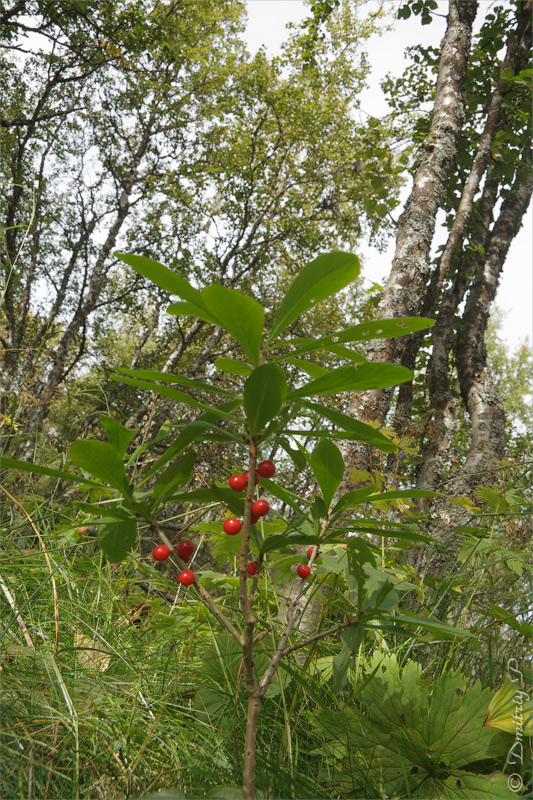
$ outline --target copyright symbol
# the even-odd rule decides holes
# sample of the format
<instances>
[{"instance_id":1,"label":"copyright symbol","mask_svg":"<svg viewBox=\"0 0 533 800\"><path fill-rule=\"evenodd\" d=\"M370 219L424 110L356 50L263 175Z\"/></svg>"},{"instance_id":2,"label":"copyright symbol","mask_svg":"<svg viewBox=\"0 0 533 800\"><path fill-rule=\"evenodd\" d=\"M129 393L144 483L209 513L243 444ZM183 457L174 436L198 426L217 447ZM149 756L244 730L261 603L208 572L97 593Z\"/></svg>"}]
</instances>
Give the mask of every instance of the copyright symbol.
<instances>
[{"instance_id":1,"label":"copyright symbol","mask_svg":"<svg viewBox=\"0 0 533 800\"><path fill-rule=\"evenodd\" d=\"M512 792L516 792L520 791L523 787L523 781L520 775L516 773L514 773L509 776L508 781L508 785Z\"/></svg>"}]
</instances>

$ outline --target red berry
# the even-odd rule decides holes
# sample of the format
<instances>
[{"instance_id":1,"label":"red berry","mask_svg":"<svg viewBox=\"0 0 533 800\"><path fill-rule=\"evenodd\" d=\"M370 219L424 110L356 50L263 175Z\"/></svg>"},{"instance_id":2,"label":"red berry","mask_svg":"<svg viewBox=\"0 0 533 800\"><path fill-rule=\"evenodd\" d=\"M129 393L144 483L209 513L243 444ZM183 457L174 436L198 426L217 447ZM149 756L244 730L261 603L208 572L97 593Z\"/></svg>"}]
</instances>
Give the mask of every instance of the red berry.
<instances>
[{"instance_id":1,"label":"red berry","mask_svg":"<svg viewBox=\"0 0 533 800\"><path fill-rule=\"evenodd\" d=\"M159 561L163 561L167 559L170 555L170 549L165 545L159 545L154 548L153 553L152 553L154 560Z\"/></svg>"},{"instance_id":2,"label":"red berry","mask_svg":"<svg viewBox=\"0 0 533 800\"><path fill-rule=\"evenodd\" d=\"M178 575L178 580L182 586L190 586L195 580L193 572L189 570L184 570Z\"/></svg>"},{"instance_id":3,"label":"red berry","mask_svg":"<svg viewBox=\"0 0 533 800\"><path fill-rule=\"evenodd\" d=\"M229 478L228 483L233 490L237 492L243 491L246 487L247 482L247 478L242 474L234 474Z\"/></svg>"},{"instance_id":4,"label":"red berry","mask_svg":"<svg viewBox=\"0 0 533 800\"><path fill-rule=\"evenodd\" d=\"M194 544L189 540L183 540L178 544L177 549L177 553L183 561L188 562L194 550Z\"/></svg>"},{"instance_id":5,"label":"red berry","mask_svg":"<svg viewBox=\"0 0 533 800\"><path fill-rule=\"evenodd\" d=\"M276 468L273 462L269 460L264 460L257 465L257 472L261 477L266 478L272 478L276 471Z\"/></svg>"},{"instance_id":6,"label":"red berry","mask_svg":"<svg viewBox=\"0 0 533 800\"><path fill-rule=\"evenodd\" d=\"M247 571L250 576L254 576L257 573L259 565L257 561L253 561L247 565Z\"/></svg>"},{"instance_id":7,"label":"red berry","mask_svg":"<svg viewBox=\"0 0 533 800\"><path fill-rule=\"evenodd\" d=\"M252 506L252 513L258 517L264 516L269 512L270 508L269 503L264 499L262 498L254 502Z\"/></svg>"},{"instance_id":8,"label":"red berry","mask_svg":"<svg viewBox=\"0 0 533 800\"><path fill-rule=\"evenodd\" d=\"M253 513L251 515L251 524L253 525L257 524L258 520L259 520L259 516Z\"/></svg>"},{"instance_id":9,"label":"red berry","mask_svg":"<svg viewBox=\"0 0 533 800\"><path fill-rule=\"evenodd\" d=\"M244 479L245 477L246 483L248 480L249 472L247 469L243 474ZM257 485L259 480L258 476L256 473L254 480L255 485Z\"/></svg>"},{"instance_id":10,"label":"red berry","mask_svg":"<svg viewBox=\"0 0 533 800\"><path fill-rule=\"evenodd\" d=\"M313 550L313 546L312 546L308 548L307 553L307 557L310 558L311 558L312 552ZM317 557L318 555L318 550L317 548L316 555Z\"/></svg>"},{"instance_id":11,"label":"red berry","mask_svg":"<svg viewBox=\"0 0 533 800\"><path fill-rule=\"evenodd\" d=\"M225 520L223 527L226 534L231 535L235 535L239 533L242 527L241 521L235 518L230 518Z\"/></svg>"},{"instance_id":12,"label":"red berry","mask_svg":"<svg viewBox=\"0 0 533 800\"><path fill-rule=\"evenodd\" d=\"M88 528L84 526L83 526L78 529L79 536L87 534Z\"/></svg>"},{"instance_id":13,"label":"red berry","mask_svg":"<svg viewBox=\"0 0 533 800\"><path fill-rule=\"evenodd\" d=\"M297 568L297 573L300 578L304 579L308 578L311 572L311 571L308 565L304 564L300 564Z\"/></svg>"}]
</instances>

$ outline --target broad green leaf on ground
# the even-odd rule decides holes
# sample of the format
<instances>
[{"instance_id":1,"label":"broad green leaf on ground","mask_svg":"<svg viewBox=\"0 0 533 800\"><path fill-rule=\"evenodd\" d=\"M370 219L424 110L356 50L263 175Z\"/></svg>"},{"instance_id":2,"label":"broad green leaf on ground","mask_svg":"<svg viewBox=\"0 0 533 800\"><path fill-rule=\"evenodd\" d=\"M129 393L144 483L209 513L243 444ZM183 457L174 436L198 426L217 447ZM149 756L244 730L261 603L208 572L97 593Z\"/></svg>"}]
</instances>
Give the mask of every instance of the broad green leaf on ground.
<instances>
[{"instance_id":1,"label":"broad green leaf on ground","mask_svg":"<svg viewBox=\"0 0 533 800\"><path fill-rule=\"evenodd\" d=\"M318 403L307 401L304 406L317 412L341 429L357 435L359 440L371 445L384 452L397 452L397 446L381 432L372 426L334 409Z\"/></svg>"},{"instance_id":2,"label":"broad green leaf on ground","mask_svg":"<svg viewBox=\"0 0 533 800\"><path fill-rule=\"evenodd\" d=\"M4 471L10 469L57 478L62 480L66 480L84 484L93 487L98 487L100 484L73 473L35 464L31 462L19 461L2 456L2 467Z\"/></svg>"},{"instance_id":3,"label":"broad green leaf on ground","mask_svg":"<svg viewBox=\"0 0 533 800\"><path fill-rule=\"evenodd\" d=\"M106 431L109 442L115 449L121 457L123 457L129 444L136 434L136 431L128 429L118 422L112 417L108 415L100 414L100 421Z\"/></svg>"},{"instance_id":4,"label":"broad green leaf on ground","mask_svg":"<svg viewBox=\"0 0 533 800\"><path fill-rule=\"evenodd\" d=\"M215 367L219 370L231 374L247 376L251 373L252 369L249 365L235 359L226 357L222 357L215 360Z\"/></svg>"},{"instance_id":5,"label":"broad green leaf on ground","mask_svg":"<svg viewBox=\"0 0 533 800\"><path fill-rule=\"evenodd\" d=\"M369 362L355 366L344 366L331 371L326 375L288 393L287 398L289 400L317 395L333 394L352 391L362 391L370 389L377 389L390 387L413 379L412 371L404 367L385 363Z\"/></svg>"},{"instance_id":6,"label":"broad green leaf on ground","mask_svg":"<svg viewBox=\"0 0 533 800\"><path fill-rule=\"evenodd\" d=\"M187 378L179 375L152 370L131 370L124 368L118 368L120 372L134 378L151 381L157 381L170 384L175 384L198 389L202 391L211 392L228 396L232 396L232 393L217 386L194 379Z\"/></svg>"},{"instance_id":7,"label":"broad green leaf on ground","mask_svg":"<svg viewBox=\"0 0 533 800\"><path fill-rule=\"evenodd\" d=\"M108 484L130 499L133 497L128 477L122 460L118 453L113 446L107 443L95 440L77 440L71 447L69 451L69 457L78 467Z\"/></svg>"},{"instance_id":8,"label":"broad green leaf on ground","mask_svg":"<svg viewBox=\"0 0 533 800\"><path fill-rule=\"evenodd\" d=\"M272 341L293 321L316 303L334 294L356 279L359 273L359 260L355 255L341 252L334 252L320 256L304 266L289 288L275 316L267 342Z\"/></svg>"},{"instance_id":9,"label":"broad green leaf on ground","mask_svg":"<svg viewBox=\"0 0 533 800\"><path fill-rule=\"evenodd\" d=\"M258 365L263 331L264 317L264 309L255 299L235 289L229 289L216 284L204 288L201 294L203 302L215 320L239 342L254 367Z\"/></svg>"},{"instance_id":10,"label":"broad green leaf on ground","mask_svg":"<svg viewBox=\"0 0 533 800\"><path fill-rule=\"evenodd\" d=\"M422 677L420 665L410 660L401 671L395 657L375 653L366 667L367 674L373 670L375 674L358 695L362 708L345 707L340 714L320 713L315 717L319 735L326 737L325 748L337 762L346 783L351 780L350 790L358 795L364 785L354 787L353 780L363 780L363 768L366 764L368 781L381 785L382 792L386 797L447 798L501 798L510 796L504 793L501 773L476 775L472 768L475 763L504 756L508 745L503 734L482 728L490 693L482 690L479 682L468 688L468 679L457 672L445 672L434 684Z\"/></svg>"},{"instance_id":11,"label":"broad green leaf on ground","mask_svg":"<svg viewBox=\"0 0 533 800\"><path fill-rule=\"evenodd\" d=\"M344 462L342 456L338 447L328 439L324 439L319 442L311 453L310 462L311 467L320 487L326 506L328 510L335 493L342 480L344 473Z\"/></svg>"},{"instance_id":12,"label":"broad green leaf on ground","mask_svg":"<svg viewBox=\"0 0 533 800\"><path fill-rule=\"evenodd\" d=\"M137 534L137 524L135 520L124 520L120 521L112 520L108 521L104 519L104 523L98 526L97 541L100 548L109 562L116 563L124 559L129 549L134 546Z\"/></svg>"},{"instance_id":13,"label":"broad green leaf on ground","mask_svg":"<svg viewBox=\"0 0 533 800\"><path fill-rule=\"evenodd\" d=\"M131 254L126 254L115 252L114 256L133 268L136 272L172 294L179 296L196 309L194 315L214 324L214 320L210 317L200 292L174 271L159 263L147 257Z\"/></svg>"},{"instance_id":14,"label":"broad green leaf on ground","mask_svg":"<svg viewBox=\"0 0 533 800\"><path fill-rule=\"evenodd\" d=\"M254 436L262 432L267 424L278 414L286 394L286 384L284 375L280 367L273 363L267 363L256 368L246 380L243 394L245 411L250 432Z\"/></svg>"},{"instance_id":15,"label":"broad green leaf on ground","mask_svg":"<svg viewBox=\"0 0 533 800\"><path fill-rule=\"evenodd\" d=\"M524 736L533 736L533 711L530 692L524 691L516 684L506 678L503 685L491 698L484 726L488 728L496 728L513 734L517 734L517 711L522 715L522 731Z\"/></svg>"},{"instance_id":16,"label":"broad green leaf on ground","mask_svg":"<svg viewBox=\"0 0 533 800\"><path fill-rule=\"evenodd\" d=\"M195 454L191 452L175 460L163 473L157 480L152 491L152 502L155 507L163 505L172 494L176 487L188 483L192 476L196 459Z\"/></svg>"}]
</instances>

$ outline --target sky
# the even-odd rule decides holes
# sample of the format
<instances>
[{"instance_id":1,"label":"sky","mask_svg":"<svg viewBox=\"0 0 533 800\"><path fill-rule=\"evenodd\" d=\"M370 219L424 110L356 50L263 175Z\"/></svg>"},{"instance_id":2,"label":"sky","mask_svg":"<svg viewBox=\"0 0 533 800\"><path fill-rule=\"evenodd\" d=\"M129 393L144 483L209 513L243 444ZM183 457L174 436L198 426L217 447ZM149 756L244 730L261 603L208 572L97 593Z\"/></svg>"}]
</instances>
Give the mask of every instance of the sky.
<instances>
[{"instance_id":1,"label":"sky","mask_svg":"<svg viewBox=\"0 0 533 800\"><path fill-rule=\"evenodd\" d=\"M512 351L528 337L531 344L533 336L533 271L532 267L533 215L531 207L521 230L510 248L495 302L504 314L501 336ZM404 59L405 48L415 44L439 46L445 31L447 7L445 0L439 0L438 7L431 25L422 26L418 17L397 21L394 30L372 40L368 44L369 61L372 68L369 87L362 96L362 107L371 115L378 116L387 112L387 106L378 83L389 72L400 74L407 63ZM308 8L304 0L247 0L248 22L245 36L248 47L252 53L264 45L269 55L279 54L282 43L290 34L286 27L289 22L298 23L308 15ZM363 242L358 255L363 257L362 276L370 282L382 283L388 274L394 251L394 243L392 239L388 249L383 254ZM493 3L489 0L482 0L476 22L477 28ZM367 0L366 9L378 5L378 0ZM396 0L389 0L388 5L392 8L400 4ZM440 243L437 230L435 245ZM410 183L405 190L405 197L410 189Z\"/></svg>"}]
</instances>

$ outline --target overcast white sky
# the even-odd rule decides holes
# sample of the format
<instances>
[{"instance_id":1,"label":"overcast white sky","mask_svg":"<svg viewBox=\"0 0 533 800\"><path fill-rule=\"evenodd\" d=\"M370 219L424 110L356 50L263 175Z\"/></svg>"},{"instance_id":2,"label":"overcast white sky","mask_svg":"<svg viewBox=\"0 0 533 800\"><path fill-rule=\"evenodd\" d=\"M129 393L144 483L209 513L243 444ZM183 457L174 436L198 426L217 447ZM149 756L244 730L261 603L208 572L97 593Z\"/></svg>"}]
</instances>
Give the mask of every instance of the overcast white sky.
<instances>
[{"instance_id":1,"label":"overcast white sky","mask_svg":"<svg viewBox=\"0 0 533 800\"><path fill-rule=\"evenodd\" d=\"M532 212L530 208L527 219L509 252L495 303L505 312L502 335L512 350L528 336L531 343L533 328L533 288L532 249L533 237ZM363 108L370 114L378 116L387 110L379 84L381 79L389 72L400 74L404 67L404 52L406 47L417 43L438 46L445 32L447 5L446 0L439 0L438 14L431 25L422 26L418 17L397 21L394 31L370 41L368 46L369 60L372 67L371 86L363 96ZM304 0L247 0L248 22L246 37L249 50L254 53L263 44L269 53L276 54L289 33L285 26L290 22L300 22L308 13L308 8ZM369 280L381 283L388 274L394 250L393 241L385 254L363 243L358 254L364 257L363 276ZM477 21L478 27L493 3L489 0L481 0ZM399 5L398 0L388 0L391 9ZM367 0L366 8L378 4L377 0Z\"/></svg>"}]
</instances>

